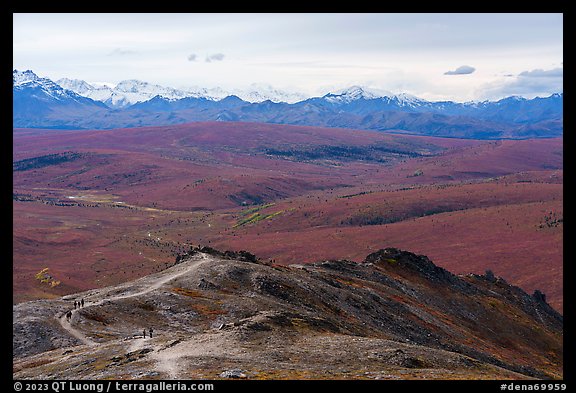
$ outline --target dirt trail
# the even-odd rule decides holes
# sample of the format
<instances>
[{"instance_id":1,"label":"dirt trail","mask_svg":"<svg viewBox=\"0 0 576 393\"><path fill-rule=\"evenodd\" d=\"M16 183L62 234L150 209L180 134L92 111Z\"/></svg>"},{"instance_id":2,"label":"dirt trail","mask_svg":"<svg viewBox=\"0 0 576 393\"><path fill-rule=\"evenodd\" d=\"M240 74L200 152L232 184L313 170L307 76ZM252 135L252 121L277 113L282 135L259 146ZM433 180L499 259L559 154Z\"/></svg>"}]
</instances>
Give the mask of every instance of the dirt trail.
<instances>
[{"instance_id":1,"label":"dirt trail","mask_svg":"<svg viewBox=\"0 0 576 393\"><path fill-rule=\"evenodd\" d=\"M100 305L104 303L143 295L158 289L170 281L176 278L196 270L199 266L211 260L213 258L206 254L202 254L200 259L184 263L171 268L174 271L169 274L163 275L159 280L152 281L150 276L135 282L139 284L144 284L145 289L134 292L127 291L120 294L104 298L94 301L94 299L87 298L87 304L84 308ZM71 310L72 314L70 321L67 320L65 312L57 318L61 326L74 337L81 341L84 345L94 345L98 344L72 325L78 310ZM124 285L119 285L116 289L121 289Z\"/></svg>"},{"instance_id":2,"label":"dirt trail","mask_svg":"<svg viewBox=\"0 0 576 393\"><path fill-rule=\"evenodd\" d=\"M156 370L160 372L168 374L170 379L186 379L195 376L182 373L187 370L186 363L186 358L213 357L225 357L230 360L245 359L249 359L250 355L243 352L234 338L232 333L223 331L221 332L207 332L198 334L191 338L169 346L169 347L158 348L152 355L152 359L156 361Z\"/></svg>"}]
</instances>

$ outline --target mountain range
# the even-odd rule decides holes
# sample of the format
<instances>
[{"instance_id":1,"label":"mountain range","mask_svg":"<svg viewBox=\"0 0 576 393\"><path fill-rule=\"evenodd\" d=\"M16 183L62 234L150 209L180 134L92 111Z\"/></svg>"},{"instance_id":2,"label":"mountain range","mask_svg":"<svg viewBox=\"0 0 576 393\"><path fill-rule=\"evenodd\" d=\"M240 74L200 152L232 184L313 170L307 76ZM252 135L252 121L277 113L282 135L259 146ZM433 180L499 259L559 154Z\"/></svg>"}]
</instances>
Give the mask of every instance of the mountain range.
<instances>
[{"instance_id":1,"label":"mountain range","mask_svg":"<svg viewBox=\"0 0 576 393\"><path fill-rule=\"evenodd\" d=\"M217 101L234 94L247 102L254 103L269 100L275 102L282 102L293 103L303 100L307 97L302 94L283 91L264 84L252 84L249 89L243 90L226 91L219 87L210 88L194 87L186 89L177 89L166 87L137 80L125 80L113 87L106 85L96 86L82 80L63 78L56 81L61 87L93 100L100 101L112 108L122 108L147 101L157 96L170 101L174 101L186 98L205 98L212 101Z\"/></svg>"},{"instance_id":2,"label":"mountain range","mask_svg":"<svg viewBox=\"0 0 576 393\"><path fill-rule=\"evenodd\" d=\"M461 103L450 101L431 102L405 93L398 94L356 86L327 94L321 97L304 98L302 94L282 92L269 86L253 85L254 89L230 94L219 88L179 90L135 80L122 81L113 88L106 86L95 86L81 80L61 79L56 82L38 76L31 71L13 70L13 127L18 128L55 128L100 129L177 124L199 121L236 121L351 128L434 136L485 139L521 139L539 137L557 137L563 135L563 94L553 93L550 97L529 99L514 96L495 101L469 102Z\"/></svg>"}]
</instances>

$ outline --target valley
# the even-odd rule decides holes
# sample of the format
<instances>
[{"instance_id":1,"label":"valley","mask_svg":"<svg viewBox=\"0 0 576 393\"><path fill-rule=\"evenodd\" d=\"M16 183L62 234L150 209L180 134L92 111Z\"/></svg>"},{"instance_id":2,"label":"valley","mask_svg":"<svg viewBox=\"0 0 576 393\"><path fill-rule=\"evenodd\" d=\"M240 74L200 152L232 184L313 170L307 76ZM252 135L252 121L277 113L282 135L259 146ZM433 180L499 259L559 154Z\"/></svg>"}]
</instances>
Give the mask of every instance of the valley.
<instances>
[{"instance_id":1,"label":"valley","mask_svg":"<svg viewBox=\"0 0 576 393\"><path fill-rule=\"evenodd\" d=\"M562 246L563 236L563 147L561 138L493 141L417 136L360 130L251 123L203 122L171 126L107 130L73 131L14 129L13 257L14 302L56 297L93 288L117 284L163 270L192 245L209 245L221 249L248 250L279 265L312 263L325 258L360 260L367 254L384 247L397 247L428 256L441 266L459 274L483 274L487 269L529 292L539 289L546 293L548 302L558 311L563 312ZM51 286L36 277L45 267L58 285Z\"/></svg>"}]
</instances>

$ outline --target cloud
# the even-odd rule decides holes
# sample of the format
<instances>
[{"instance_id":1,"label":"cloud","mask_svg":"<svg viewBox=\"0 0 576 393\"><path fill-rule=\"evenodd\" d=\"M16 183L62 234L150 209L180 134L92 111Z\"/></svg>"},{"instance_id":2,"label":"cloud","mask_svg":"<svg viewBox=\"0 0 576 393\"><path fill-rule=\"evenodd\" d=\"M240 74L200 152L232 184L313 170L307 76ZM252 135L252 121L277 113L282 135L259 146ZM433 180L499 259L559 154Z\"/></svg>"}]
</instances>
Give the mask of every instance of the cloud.
<instances>
[{"instance_id":1,"label":"cloud","mask_svg":"<svg viewBox=\"0 0 576 393\"><path fill-rule=\"evenodd\" d=\"M197 61L197 55L193 53L191 54L187 57L188 61L194 62L192 61Z\"/></svg>"},{"instance_id":2,"label":"cloud","mask_svg":"<svg viewBox=\"0 0 576 393\"><path fill-rule=\"evenodd\" d=\"M443 74L446 75L464 75L473 73L475 70L475 68L470 66L464 65L463 65L452 71L448 71Z\"/></svg>"},{"instance_id":3,"label":"cloud","mask_svg":"<svg viewBox=\"0 0 576 393\"><path fill-rule=\"evenodd\" d=\"M121 56L133 54L137 53L135 51L119 48L115 48L115 49L111 51L108 55L109 56Z\"/></svg>"},{"instance_id":4,"label":"cloud","mask_svg":"<svg viewBox=\"0 0 576 393\"><path fill-rule=\"evenodd\" d=\"M487 99L498 99L514 95L522 96L527 98L540 97L545 97L555 93L559 93L563 92L563 68L555 68L548 70L537 69L530 71L524 71L515 76L491 82L480 87L477 91L477 96Z\"/></svg>"},{"instance_id":5,"label":"cloud","mask_svg":"<svg viewBox=\"0 0 576 393\"><path fill-rule=\"evenodd\" d=\"M224 54L220 53L215 53L217 54L214 54L207 56L205 60L206 62L221 61L224 59Z\"/></svg>"},{"instance_id":6,"label":"cloud","mask_svg":"<svg viewBox=\"0 0 576 393\"><path fill-rule=\"evenodd\" d=\"M537 69L530 71L525 71L521 72L518 76L520 77L535 78L539 78L546 77L544 78L558 77L562 78L563 76L563 68L556 68L549 70Z\"/></svg>"}]
</instances>

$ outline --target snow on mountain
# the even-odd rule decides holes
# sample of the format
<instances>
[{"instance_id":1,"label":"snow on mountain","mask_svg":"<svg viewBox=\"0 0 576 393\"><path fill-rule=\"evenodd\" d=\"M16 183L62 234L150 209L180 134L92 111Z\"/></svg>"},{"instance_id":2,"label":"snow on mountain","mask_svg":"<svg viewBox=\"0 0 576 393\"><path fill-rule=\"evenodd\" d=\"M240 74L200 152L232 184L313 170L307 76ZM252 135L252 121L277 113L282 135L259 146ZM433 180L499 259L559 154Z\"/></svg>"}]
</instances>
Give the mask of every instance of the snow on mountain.
<instances>
[{"instance_id":1,"label":"snow on mountain","mask_svg":"<svg viewBox=\"0 0 576 393\"><path fill-rule=\"evenodd\" d=\"M112 97L116 97L113 90L109 87L105 85L96 86L82 80L63 78L56 81L59 85L66 89L73 91L81 96L89 98L93 100L102 102L110 106L114 106L113 99ZM119 101L124 97L120 97L114 101Z\"/></svg>"},{"instance_id":2,"label":"snow on mountain","mask_svg":"<svg viewBox=\"0 0 576 393\"><path fill-rule=\"evenodd\" d=\"M323 98L327 101L333 103L338 104L349 103L361 99L372 99L385 97L394 95L392 93L387 91L381 90L369 89L364 87L358 86L351 86L351 87L344 89L339 90L335 92L326 94Z\"/></svg>"},{"instance_id":3,"label":"snow on mountain","mask_svg":"<svg viewBox=\"0 0 576 393\"><path fill-rule=\"evenodd\" d=\"M187 92L189 97L198 98L205 98L213 101L217 101L233 94L219 87L214 87L210 88L195 86L189 87L181 88L181 90Z\"/></svg>"},{"instance_id":4,"label":"snow on mountain","mask_svg":"<svg viewBox=\"0 0 576 393\"><path fill-rule=\"evenodd\" d=\"M208 88L195 86L178 89L136 80L124 80L112 88L102 83L97 86L81 80L64 78L57 81L61 86L78 94L95 100L103 102L112 107L120 108L129 106L139 102L144 102L158 96L170 101L191 97L196 98L203 98L213 101L220 100L234 94L246 102L257 103L265 101L293 103L301 101L308 97L303 94L296 92L281 90L265 84L253 84L244 89L225 90L219 87Z\"/></svg>"},{"instance_id":5,"label":"snow on mountain","mask_svg":"<svg viewBox=\"0 0 576 393\"><path fill-rule=\"evenodd\" d=\"M294 103L302 101L308 98L307 96L302 93L278 89L268 84L254 83L249 86L249 88L241 90L241 89L234 90L233 93L245 101L253 103L259 103L267 100L278 103L282 102L287 103Z\"/></svg>"},{"instance_id":6,"label":"snow on mountain","mask_svg":"<svg viewBox=\"0 0 576 393\"><path fill-rule=\"evenodd\" d=\"M407 106L412 107L425 105L430 102L419 98L410 94L404 93L395 94L389 91L381 89L369 88L355 85L350 87L326 94L323 99L333 104L348 104L361 99L365 100L384 99L389 102L393 102L397 105L401 107Z\"/></svg>"},{"instance_id":7,"label":"snow on mountain","mask_svg":"<svg viewBox=\"0 0 576 393\"><path fill-rule=\"evenodd\" d=\"M43 127L56 128L77 128L81 122L88 118L97 118L108 109L105 104L80 95L71 90L65 89L48 78L41 78L29 70L22 72L14 69L13 74L13 98L12 102L14 127L33 128Z\"/></svg>"},{"instance_id":8,"label":"snow on mountain","mask_svg":"<svg viewBox=\"0 0 576 393\"><path fill-rule=\"evenodd\" d=\"M30 88L35 89L33 88L40 89L47 96L58 100L69 99L76 100L82 96L72 91L63 88L58 84L47 78L42 78L38 76L30 70L23 71L13 70L13 88L18 91Z\"/></svg>"},{"instance_id":9,"label":"snow on mountain","mask_svg":"<svg viewBox=\"0 0 576 393\"><path fill-rule=\"evenodd\" d=\"M112 107L122 108L136 103L147 101L156 96L160 96L170 100L184 98L190 96L185 92L136 80L126 80L121 82L112 88L104 84L97 86L92 85L84 81L78 80L61 79L57 81L67 88L74 91L79 94L89 98L103 102Z\"/></svg>"},{"instance_id":10,"label":"snow on mountain","mask_svg":"<svg viewBox=\"0 0 576 393\"><path fill-rule=\"evenodd\" d=\"M162 97L170 101L190 97L197 97L204 95L197 92L180 90L153 84L137 80L126 80L122 81L112 88L106 84L100 82L98 86L93 85L81 80L73 80L64 78L57 81L64 88L71 90L80 95L102 102L112 107L119 108L126 107L141 102L147 101L157 96Z\"/></svg>"},{"instance_id":11,"label":"snow on mountain","mask_svg":"<svg viewBox=\"0 0 576 393\"><path fill-rule=\"evenodd\" d=\"M14 70L13 73L13 83L14 87L22 85L27 83L36 82L40 79L35 73L30 70L22 71Z\"/></svg>"},{"instance_id":12,"label":"snow on mountain","mask_svg":"<svg viewBox=\"0 0 576 393\"><path fill-rule=\"evenodd\" d=\"M429 102L425 100L419 98L413 95L406 93L401 93L394 96L399 102L401 106L413 106L429 104Z\"/></svg>"},{"instance_id":13,"label":"snow on mountain","mask_svg":"<svg viewBox=\"0 0 576 393\"><path fill-rule=\"evenodd\" d=\"M63 78L56 81L56 83L65 89L73 91L80 95L84 95L85 96L89 93L95 89L95 87L91 85L84 81L76 79Z\"/></svg>"},{"instance_id":14,"label":"snow on mountain","mask_svg":"<svg viewBox=\"0 0 576 393\"><path fill-rule=\"evenodd\" d=\"M131 102L143 102L156 96L160 96L170 100L175 100L185 98L190 96L190 93L172 88L153 84L146 82L135 80L126 80L119 83L113 90L117 93L122 93L129 97Z\"/></svg>"}]
</instances>

